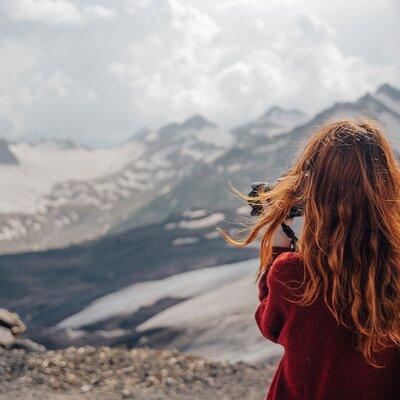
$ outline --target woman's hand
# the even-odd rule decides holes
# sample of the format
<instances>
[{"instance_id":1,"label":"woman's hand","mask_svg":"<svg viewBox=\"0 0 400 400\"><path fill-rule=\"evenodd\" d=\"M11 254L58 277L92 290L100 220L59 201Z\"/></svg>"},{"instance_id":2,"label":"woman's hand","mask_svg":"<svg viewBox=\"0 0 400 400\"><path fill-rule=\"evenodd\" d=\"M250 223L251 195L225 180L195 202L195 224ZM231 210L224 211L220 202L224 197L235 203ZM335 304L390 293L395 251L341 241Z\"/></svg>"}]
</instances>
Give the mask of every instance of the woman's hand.
<instances>
[{"instance_id":1,"label":"woman's hand","mask_svg":"<svg viewBox=\"0 0 400 400\"><path fill-rule=\"evenodd\" d=\"M272 239L272 247L280 247L291 248L291 239L283 230L282 226L279 226L274 233ZM288 218L283 222L287 225L293 230L297 237L299 235L295 232L300 232L302 229L303 221L303 217L297 217L293 218ZM268 206L268 202L263 202L262 205L264 212L267 212Z\"/></svg>"},{"instance_id":2,"label":"woman's hand","mask_svg":"<svg viewBox=\"0 0 400 400\"><path fill-rule=\"evenodd\" d=\"M279 226L279 227L274 233L272 239L272 246L275 247L285 247L290 248L291 244L291 240L286 234L283 230L281 226ZM292 227L293 222L293 218L285 219L284 223L289 226Z\"/></svg>"}]
</instances>

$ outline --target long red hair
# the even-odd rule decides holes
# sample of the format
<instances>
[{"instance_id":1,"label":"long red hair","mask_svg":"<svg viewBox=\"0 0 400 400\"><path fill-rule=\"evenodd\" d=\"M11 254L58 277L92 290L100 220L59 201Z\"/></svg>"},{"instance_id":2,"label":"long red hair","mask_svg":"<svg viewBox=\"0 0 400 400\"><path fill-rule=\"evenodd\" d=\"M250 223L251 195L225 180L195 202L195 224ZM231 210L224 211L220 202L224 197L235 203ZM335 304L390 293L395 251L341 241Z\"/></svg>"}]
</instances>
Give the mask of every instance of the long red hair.
<instances>
[{"instance_id":1,"label":"long red hair","mask_svg":"<svg viewBox=\"0 0 400 400\"><path fill-rule=\"evenodd\" d=\"M383 133L374 123L364 120L345 120L327 124L312 136L288 173L268 193L261 193L257 199L269 205L244 239L234 238L222 230L223 237L231 244L239 247L246 246L261 235L259 277L271 261L272 246L271 239L274 232L285 219L292 206L301 203L304 207L304 225L298 241L298 250L307 272L307 278L303 283L304 293L299 303L303 305L309 305L321 294L336 320L354 331L358 348L369 362L373 363L373 353L391 345L400 346L400 171L392 149ZM245 200L249 198L241 194Z\"/></svg>"}]
</instances>

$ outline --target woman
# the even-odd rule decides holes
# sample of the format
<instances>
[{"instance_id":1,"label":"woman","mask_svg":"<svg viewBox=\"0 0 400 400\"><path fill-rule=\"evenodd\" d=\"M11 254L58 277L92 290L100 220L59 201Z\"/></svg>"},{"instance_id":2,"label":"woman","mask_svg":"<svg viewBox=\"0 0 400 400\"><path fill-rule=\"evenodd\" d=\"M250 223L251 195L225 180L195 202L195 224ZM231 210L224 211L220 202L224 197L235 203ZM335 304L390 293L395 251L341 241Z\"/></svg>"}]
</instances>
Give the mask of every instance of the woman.
<instances>
[{"instance_id":1,"label":"woman","mask_svg":"<svg viewBox=\"0 0 400 400\"><path fill-rule=\"evenodd\" d=\"M400 399L400 171L391 148L383 133L370 122L345 120L329 124L313 135L290 171L268 192L262 193L255 199L244 196L247 200L258 201L267 206L248 236L242 240L235 239L224 233L225 238L233 245L244 246L252 242L261 234L260 265L258 273L260 303L256 312L256 320L263 336L284 346L284 354L273 379L267 399L295 400L381 400ZM303 205L304 224L294 251L290 248L290 241L281 230L281 223L292 224L286 217L294 205Z\"/></svg>"}]
</instances>

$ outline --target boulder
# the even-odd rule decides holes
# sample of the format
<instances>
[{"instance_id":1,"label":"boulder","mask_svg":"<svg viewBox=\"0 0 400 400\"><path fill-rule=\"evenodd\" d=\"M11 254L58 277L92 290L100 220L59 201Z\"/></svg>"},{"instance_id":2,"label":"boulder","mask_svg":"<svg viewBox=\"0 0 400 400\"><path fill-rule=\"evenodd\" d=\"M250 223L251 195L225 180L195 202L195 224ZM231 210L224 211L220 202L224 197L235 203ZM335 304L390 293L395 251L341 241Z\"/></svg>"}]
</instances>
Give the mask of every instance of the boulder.
<instances>
[{"instance_id":1,"label":"boulder","mask_svg":"<svg viewBox=\"0 0 400 400\"><path fill-rule=\"evenodd\" d=\"M0 346L8 346L12 344L15 340L15 338L11 331L8 329L1 326L0 327Z\"/></svg>"},{"instance_id":2,"label":"boulder","mask_svg":"<svg viewBox=\"0 0 400 400\"><path fill-rule=\"evenodd\" d=\"M23 323L18 314L9 311L3 308L0 308L0 327L2 327L11 331L13 335L17 335L23 333L26 329L26 325Z\"/></svg>"},{"instance_id":3,"label":"boulder","mask_svg":"<svg viewBox=\"0 0 400 400\"><path fill-rule=\"evenodd\" d=\"M0 346L6 349L22 349L28 352L41 352L45 351L45 347L32 341L32 340L25 338L20 338L19 335L26 331L26 325L23 323L18 314L9 311L3 308L0 308Z\"/></svg>"}]
</instances>

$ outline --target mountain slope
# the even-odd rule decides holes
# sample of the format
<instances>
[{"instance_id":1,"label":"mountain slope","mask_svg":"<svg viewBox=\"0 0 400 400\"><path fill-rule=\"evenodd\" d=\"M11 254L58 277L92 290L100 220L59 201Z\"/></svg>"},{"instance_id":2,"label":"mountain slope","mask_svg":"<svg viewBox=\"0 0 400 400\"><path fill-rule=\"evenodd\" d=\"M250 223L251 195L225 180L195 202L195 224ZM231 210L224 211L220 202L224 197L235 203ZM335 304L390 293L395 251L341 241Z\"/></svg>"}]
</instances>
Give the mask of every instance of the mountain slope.
<instances>
[{"instance_id":1,"label":"mountain slope","mask_svg":"<svg viewBox=\"0 0 400 400\"><path fill-rule=\"evenodd\" d=\"M386 106L396 113L399 113L400 107L400 91L392 86L389 85L389 84L385 84L378 88L378 89L375 95L376 98Z\"/></svg>"},{"instance_id":2,"label":"mountain slope","mask_svg":"<svg viewBox=\"0 0 400 400\"><path fill-rule=\"evenodd\" d=\"M286 110L277 106L273 106L257 119L245 125L235 128L232 132L238 139L239 144L248 145L253 145L266 138L270 138L289 131L291 129L305 122L308 118L305 114L297 110Z\"/></svg>"},{"instance_id":3,"label":"mountain slope","mask_svg":"<svg viewBox=\"0 0 400 400\"><path fill-rule=\"evenodd\" d=\"M209 163L222 154L231 143L231 134L197 115L179 124L171 124L157 131L143 130L135 137L115 148L103 149L92 149L60 146L47 143L31 144L23 143L14 145L13 149L21 164L0 169L0 179L5 185L5 194L0 201L0 252L8 252L57 247L92 239L103 235L152 199L171 190L198 165Z\"/></svg>"},{"instance_id":4,"label":"mountain slope","mask_svg":"<svg viewBox=\"0 0 400 400\"><path fill-rule=\"evenodd\" d=\"M312 132L327 122L339 119L364 117L375 120L384 127L390 141L396 151L400 151L400 107L394 109L394 101L390 108L379 100L378 91L374 94L367 94L353 103L336 103L331 107L321 112L306 122L280 135L269 137L258 137L244 141L238 146L234 146L213 162L196 168L175 187L173 191L164 194L154 199L129 217L123 223L124 228L145 224L149 220L153 221L161 220L167 217L171 209L180 210L193 206L213 209L235 207L238 201L236 197L229 194L228 181L244 193L248 193L251 181L273 181L289 168L299 150ZM397 93L395 88L391 90L385 89L386 92Z\"/></svg>"},{"instance_id":5,"label":"mountain slope","mask_svg":"<svg viewBox=\"0 0 400 400\"><path fill-rule=\"evenodd\" d=\"M50 327L85 307L88 303L98 297L117 290L132 283L159 279L183 272L232 262L256 256L257 250L253 248L236 249L229 246L215 233L215 224L224 225L224 220L236 218L229 210L212 215L202 213L198 210L188 210L183 214L175 214L165 223L150 225L132 230L121 234L107 237L80 245L60 249L0 256L0 302L2 306L17 312L29 325L32 331L38 334L46 327Z\"/></svg>"}]
</instances>

